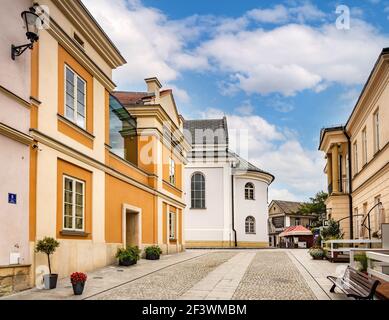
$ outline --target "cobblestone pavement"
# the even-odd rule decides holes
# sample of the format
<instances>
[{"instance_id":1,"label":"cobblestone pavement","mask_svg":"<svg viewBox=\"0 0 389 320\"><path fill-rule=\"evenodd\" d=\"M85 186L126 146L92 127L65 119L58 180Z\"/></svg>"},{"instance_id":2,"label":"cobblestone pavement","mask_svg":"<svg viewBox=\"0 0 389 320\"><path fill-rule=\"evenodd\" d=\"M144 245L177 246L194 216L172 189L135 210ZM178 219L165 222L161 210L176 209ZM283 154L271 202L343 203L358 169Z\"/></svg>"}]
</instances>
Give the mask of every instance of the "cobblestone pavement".
<instances>
[{"instance_id":1,"label":"cobblestone pavement","mask_svg":"<svg viewBox=\"0 0 389 320\"><path fill-rule=\"evenodd\" d=\"M257 253L249 266L232 299L235 300L316 300L315 296L296 267L285 252L264 251Z\"/></svg>"},{"instance_id":2,"label":"cobblestone pavement","mask_svg":"<svg viewBox=\"0 0 389 320\"><path fill-rule=\"evenodd\" d=\"M204 256L172 266L140 279L136 280L124 285L93 297L93 299L102 300L121 300L136 299L155 300L176 299L187 291L209 273L230 259L238 253L234 252L222 252L214 251Z\"/></svg>"}]
</instances>

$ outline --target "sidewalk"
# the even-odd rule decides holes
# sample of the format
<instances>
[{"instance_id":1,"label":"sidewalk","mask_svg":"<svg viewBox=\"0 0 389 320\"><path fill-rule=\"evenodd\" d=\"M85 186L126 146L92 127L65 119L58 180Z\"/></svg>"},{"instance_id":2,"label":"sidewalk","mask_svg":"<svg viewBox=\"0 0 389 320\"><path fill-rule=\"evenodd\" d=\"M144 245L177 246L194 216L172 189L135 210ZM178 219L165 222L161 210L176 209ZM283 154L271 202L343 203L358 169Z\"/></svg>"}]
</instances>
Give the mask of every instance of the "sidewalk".
<instances>
[{"instance_id":1,"label":"sidewalk","mask_svg":"<svg viewBox=\"0 0 389 320\"><path fill-rule=\"evenodd\" d=\"M292 250L286 250L291 259L295 264L311 289L319 300L349 300L343 293L330 293L330 291L332 284L326 277L330 275L335 276L342 276L347 266L345 263L332 263L326 260L313 260L306 249L296 249Z\"/></svg>"},{"instance_id":2,"label":"sidewalk","mask_svg":"<svg viewBox=\"0 0 389 320\"><path fill-rule=\"evenodd\" d=\"M52 290L41 290L35 288L6 297L0 298L0 300L82 300L91 298L95 295L125 284L132 281L168 267L174 265L199 257L210 252L203 250L198 250L194 251L187 251L182 253L171 255L163 255L160 260L153 261L142 259L134 266L128 267L110 266L91 272L87 272L88 278L84 292L82 296L75 296L70 282L69 278L60 279L57 284L57 288Z\"/></svg>"}]
</instances>

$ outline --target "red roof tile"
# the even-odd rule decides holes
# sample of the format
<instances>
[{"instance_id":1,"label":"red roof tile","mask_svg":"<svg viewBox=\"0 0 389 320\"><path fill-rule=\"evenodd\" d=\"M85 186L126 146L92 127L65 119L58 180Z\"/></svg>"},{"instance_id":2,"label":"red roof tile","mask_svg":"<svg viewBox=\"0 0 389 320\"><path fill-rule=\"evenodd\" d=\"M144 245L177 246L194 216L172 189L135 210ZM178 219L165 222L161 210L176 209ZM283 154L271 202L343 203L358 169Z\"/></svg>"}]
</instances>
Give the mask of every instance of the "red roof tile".
<instances>
[{"instance_id":1,"label":"red roof tile","mask_svg":"<svg viewBox=\"0 0 389 320\"><path fill-rule=\"evenodd\" d=\"M116 91L118 92L113 92L112 95L116 97L120 102L121 103L125 105L128 104L142 104L144 98L150 97L154 94L152 94L145 92L132 92Z\"/></svg>"}]
</instances>

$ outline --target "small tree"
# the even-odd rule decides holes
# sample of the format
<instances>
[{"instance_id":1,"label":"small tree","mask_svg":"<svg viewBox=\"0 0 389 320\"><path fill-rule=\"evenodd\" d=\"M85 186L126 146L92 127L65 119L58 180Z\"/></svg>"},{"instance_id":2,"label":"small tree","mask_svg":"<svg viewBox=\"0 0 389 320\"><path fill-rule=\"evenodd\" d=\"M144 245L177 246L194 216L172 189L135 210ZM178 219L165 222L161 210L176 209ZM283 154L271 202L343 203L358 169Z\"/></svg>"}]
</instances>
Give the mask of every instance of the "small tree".
<instances>
[{"instance_id":1,"label":"small tree","mask_svg":"<svg viewBox=\"0 0 389 320\"><path fill-rule=\"evenodd\" d=\"M45 237L43 240L39 240L36 245L36 252L40 252L45 254L47 255L49 271L51 275L52 274L51 269L50 255L52 255L56 250L59 247L60 243L56 240L53 238L49 237Z\"/></svg>"},{"instance_id":2,"label":"small tree","mask_svg":"<svg viewBox=\"0 0 389 320\"><path fill-rule=\"evenodd\" d=\"M328 226L322 229L321 235L325 240L332 239L342 239L344 234L342 232L339 223L333 219L330 219L328 222Z\"/></svg>"}]
</instances>

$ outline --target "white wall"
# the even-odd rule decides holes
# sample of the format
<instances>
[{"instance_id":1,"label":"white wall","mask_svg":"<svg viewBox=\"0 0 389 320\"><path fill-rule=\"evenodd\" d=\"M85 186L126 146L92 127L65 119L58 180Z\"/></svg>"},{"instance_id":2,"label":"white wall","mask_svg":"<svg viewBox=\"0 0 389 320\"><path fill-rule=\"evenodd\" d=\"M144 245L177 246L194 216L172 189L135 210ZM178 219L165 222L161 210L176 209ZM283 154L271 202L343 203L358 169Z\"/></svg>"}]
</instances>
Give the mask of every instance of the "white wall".
<instances>
[{"instance_id":1,"label":"white wall","mask_svg":"<svg viewBox=\"0 0 389 320\"><path fill-rule=\"evenodd\" d=\"M29 185L28 181L29 173L29 151L28 147L1 135L0 136L0 203L0 265L9 265L9 260L10 252L19 252L22 258L21 263L29 263L29 247L28 243L29 231ZM8 193L12 193L17 194L17 204L8 204ZM16 251L15 244L19 245L20 249Z\"/></svg>"},{"instance_id":2,"label":"white wall","mask_svg":"<svg viewBox=\"0 0 389 320\"><path fill-rule=\"evenodd\" d=\"M267 198L268 187L267 183L256 179L237 176L235 176L235 187L234 191L235 207L235 227L237 231L237 238L238 242L242 241L259 242L268 242L268 209ZM245 234L245 219L249 216L254 216L256 223L256 234ZM246 183L249 182L253 183L255 188L255 193L254 200L245 200L244 188Z\"/></svg>"},{"instance_id":3,"label":"white wall","mask_svg":"<svg viewBox=\"0 0 389 320\"><path fill-rule=\"evenodd\" d=\"M9 265L10 251L18 251L21 255L20 263L29 263L29 245L28 241L29 233L29 147L0 134L0 255L0 265ZM30 69L31 53L29 49L14 61L11 58L11 45L21 45L28 42L26 38L21 17L21 12L28 9L32 4L31 0L1 0L0 37L0 58L1 64L0 85L10 92L28 102L30 94ZM19 102L0 91L0 122L16 130L28 134L30 125L30 110ZM8 204L8 193L17 194L17 204ZM14 245L18 245L21 249L16 249Z\"/></svg>"},{"instance_id":4,"label":"white wall","mask_svg":"<svg viewBox=\"0 0 389 320\"><path fill-rule=\"evenodd\" d=\"M185 201L187 205L184 215L185 231L185 241L228 241L231 234L230 229L229 202L231 198L225 196L225 189L230 188L227 178L225 180L226 165L200 164L196 167L190 164L184 169L184 179ZM191 176L196 172L202 172L205 176L205 181L206 197L205 202L206 210L191 209Z\"/></svg>"}]
</instances>

